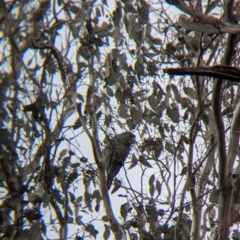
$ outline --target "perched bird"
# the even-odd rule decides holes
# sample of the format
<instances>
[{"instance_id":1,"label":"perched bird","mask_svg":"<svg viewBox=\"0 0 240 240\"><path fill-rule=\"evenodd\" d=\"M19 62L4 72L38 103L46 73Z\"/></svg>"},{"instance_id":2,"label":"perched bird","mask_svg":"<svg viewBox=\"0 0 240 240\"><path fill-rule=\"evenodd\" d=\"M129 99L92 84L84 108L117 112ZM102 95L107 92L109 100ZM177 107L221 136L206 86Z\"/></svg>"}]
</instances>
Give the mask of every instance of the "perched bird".
<instances>
[{"instance_id":1,"label":"perched bird","mask_svg":"<svg viewBox=\"0 0 240 240\"><path fill-rule=\"evenodd\" d=\"M113 180L120 170L124 163L131 149L132 144L135 142L135 136L133 133L129 132L124 132L120 134L119 134L114 137L110 139L108 139L108 142L105 149L103 151L103 156L105 157L106 161L107 182L107 187L109 190L112 184Z\"/></svg>"}]
</instances>

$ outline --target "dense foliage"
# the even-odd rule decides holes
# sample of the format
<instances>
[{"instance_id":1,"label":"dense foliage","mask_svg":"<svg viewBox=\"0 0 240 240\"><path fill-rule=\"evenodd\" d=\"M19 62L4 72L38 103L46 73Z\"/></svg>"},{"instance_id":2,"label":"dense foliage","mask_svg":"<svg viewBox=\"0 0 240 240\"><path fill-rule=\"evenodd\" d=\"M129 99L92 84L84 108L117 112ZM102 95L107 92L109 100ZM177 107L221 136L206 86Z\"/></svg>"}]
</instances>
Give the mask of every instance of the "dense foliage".
<instances>
[{"instance_id":1,"label":"dense foliage","mask_svg":"<svg viewBox=\"0 0 240 240\"><path fill-rule=\"evenodd\" d=\"M239 220L240 201L239 196L240 177L237 157L239 153L239 126L240 109L238 105L240 93L239 86L239 32L239 2L230 1L191 1L171 0L165 1L123 0L114 2L102 0L82 1L47 0L35 1L2 1L0 3L1 43L0 109L0 179L1 196L0 207L0 236L4 239L121 239L164 240L207 239L240 239L240 233L236 227ZM107 190L102 150L110 138L125 131L134 132L137 140L111 189Z\"/></svg>"}]
</instances>

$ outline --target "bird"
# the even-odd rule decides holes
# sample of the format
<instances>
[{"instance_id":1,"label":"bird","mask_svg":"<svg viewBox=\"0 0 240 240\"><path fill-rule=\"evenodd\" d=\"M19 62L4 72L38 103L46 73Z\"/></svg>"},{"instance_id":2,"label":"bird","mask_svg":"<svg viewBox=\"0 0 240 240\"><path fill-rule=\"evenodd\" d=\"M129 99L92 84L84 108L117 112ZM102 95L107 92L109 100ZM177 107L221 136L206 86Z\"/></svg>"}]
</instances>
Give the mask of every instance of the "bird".
<instances>
[{"instance_id":1,"label":"bird","mask_svg":"<svg viewBox=\"0 0 240 240\"><path fill-rule=\"evenodd\" d=\"M117 135L114 137L110 139L108 137L108 141L105 148L102 153L105 158L106 162L107 185L108 190L110 189L113 181L115 177L118 173L123 165L128 156L132 146L135 141L135 135L131 132L127 131Z\"/></svg>"}]
</instances>

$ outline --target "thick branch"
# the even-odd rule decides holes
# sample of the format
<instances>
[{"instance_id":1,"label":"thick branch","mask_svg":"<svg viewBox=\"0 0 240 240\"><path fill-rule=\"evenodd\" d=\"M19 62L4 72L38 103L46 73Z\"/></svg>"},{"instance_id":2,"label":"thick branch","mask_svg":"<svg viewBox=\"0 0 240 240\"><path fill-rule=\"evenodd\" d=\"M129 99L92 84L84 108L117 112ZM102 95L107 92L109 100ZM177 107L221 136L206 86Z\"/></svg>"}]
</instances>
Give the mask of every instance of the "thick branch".
<instances>
[{"instance_id":1,"label":"thick branch","mask_svg":"<svg viewBox=\"0 0 240 240\"><path fill-rule=\"evenodd\" d=\"M232 197L232 186L229 179L227 174L228 160L226 152L226 147L224 126L224 122L222 118L221 112L222 98L222 90L223 80L219 79L214 83L213 91L212 102L215 124L216 124L216 133L218 150L219 164L219 175L218 173L219 188L221 191L219 199L219 210L218 217L219 221L218 226L218 239L223 240L228 239L230 224L230 217ZM229 35L227 41L224 55L222 61L223 65L230 65L232 60L236 43L236 35ZM225 10L229 13L229 8L233 4L227 4Z\"/></svg>"},{"instance_id":2,"label":"thick branch","mask_svg":"<svg viewBox=\"0 0 240 240\"><path fill-rule=\"evenodd\" d=\"M215 17L199 12L192 8L183 1L179 0L167 0L167 4L168 3L175 6L180 10L197 19L201 21L201 23L211 24L212 25L212 29L209 31L215 31L217 34L217 30L219 30L219 33L223 33L238 34L240 33L240 26L236 24L232 24L232 23L223 21ZM205 32L206 29L205 28L203 32Z\"/></svg>"},{"instance_id":3,"label":"thick branch","mask_svg":"<svg viewBox=\"0 0 240 240\"><path fill-rule=\"evenodd\" d=\"M205 76L222 79L229 80L236 82L240 82L240 68L224 65L217 65L213 66L203 66L195 67L175 68L169 68L163 69L163 72L172 75L190 75Z\"/></svg>"},{"instance_id":4,"label":"thick branch","mask_svg":"<svg viewBox=\"0 0 240 240\"><path fill-rule=\"evenodd\" d=\"M239 126L240 118L240 103L239 103L234 114L234 115L231 126L231 133L229 145L228 152L228 173L232 173L233 169L233 166L238 153L239 144L240 130L240 124Z\"/></svg>"},{"instance_id":5,"label":"thick branch","mask_svg":"<svg viewBox=\"0 0 240 240\"><path fill-rule=\"evenodd\" d=\"M205 23L199 23L187 21L185 18L180 16L179 18L178 25L179 26L187 30L191 31L195 31L204 33L208 35L218 34L225 33L229 33L238 34L240 31L240 26L235 24L233 25L234 24L224 23L227 25L223 27L216 27L214 21L213 24Z\"/></svg>"}]
</instances>

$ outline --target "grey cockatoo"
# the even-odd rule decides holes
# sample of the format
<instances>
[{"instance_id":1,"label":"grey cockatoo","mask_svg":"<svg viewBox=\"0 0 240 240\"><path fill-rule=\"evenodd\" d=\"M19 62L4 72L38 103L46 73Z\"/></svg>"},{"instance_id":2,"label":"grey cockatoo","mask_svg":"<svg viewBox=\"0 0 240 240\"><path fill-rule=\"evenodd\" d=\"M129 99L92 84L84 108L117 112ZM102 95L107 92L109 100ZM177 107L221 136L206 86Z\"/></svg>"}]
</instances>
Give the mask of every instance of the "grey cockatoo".
<instances>
[{"instance_id":1,"label":"grey cockatoo","mask_svg":"<svg viewBox=\"0 0 240 240\"><path fill-rule=\"evenodd\" d=\"M112 138L108 140L106 147L103 151L103 155L105 158L106 162L107 182L107 188L110 189L113 180L120 170L124 163L131 149L132 144L135 142L135 136L133 133L129 132L124 132L120 134L119 134Z\"/></svg>"}]
</instances>

